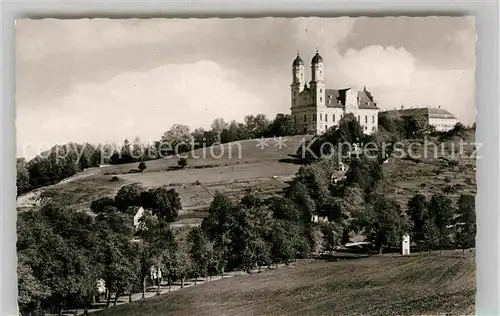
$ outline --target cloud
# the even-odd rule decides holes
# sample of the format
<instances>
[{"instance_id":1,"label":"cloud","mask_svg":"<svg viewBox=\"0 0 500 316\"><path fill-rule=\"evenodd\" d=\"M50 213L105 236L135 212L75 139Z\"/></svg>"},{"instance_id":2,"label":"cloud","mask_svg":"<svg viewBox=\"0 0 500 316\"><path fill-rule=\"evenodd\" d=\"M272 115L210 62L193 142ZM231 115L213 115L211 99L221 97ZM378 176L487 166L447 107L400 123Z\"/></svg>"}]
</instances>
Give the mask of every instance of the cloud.
<instances>
[{"instance_id":1,"label":"cloud","mask_svg":"<svg viewBox=\"0 0 500 316\"><path fill-rule=\"evenodd\" d=\"M215 117L222 117L228 121L234 119L241 121L246 114L264 112L266 108L259 96L247 91L232 80L233 71L224 69L215 62L205 60L190 64L178 64L166 65L142 72L137 71L124 73L102 83L96 84L82 84L75 87L70 94L63 98L56 104L48 106L22 108L18 113L17 122L18 136L18 144L40 143L90 142L121 141L126 138L132 139L136 136L148 141L157 140L173 123L182 123L194 128L201 126L209 127ZM23 151L22 147L17 150Z\"/></svg>"},{"instance_id":2,"label":"cloud","mask_svg":"<svg viewBox=\"0 0 500 316\"><path fill-rule=\"evenodd\" d=\"M407 106L440 106L449 110L465 123L470 125L475 119L475 69L439 69L429 68L419 65L413 55L404 48L384 47L377 45L372 45L359 50L350 49L336 59L333 64L328 64L326 71L327 80L337 88L343 88L351 86L362 89L365 85L373 94L379 106L383 109L398 108L402 105Z\"/></svg>"},{"instance_id":3,"label":"cloud","mask_svg":"<svg viewBox=\"0 0 500 316\"><path fill-rule=\"evenodd\" d=\"M118 141L138 135L145 140L156 139L174 123L188 123L191 127L208 126L217 116L240 120L247 114L263 113L272 119L278 112L289 113L290 104L291 63L298 49L309 73L310 61L317 47L325 61L327 86L331 88L366 85L372 92L381 108L398 107L402 104L443 105L467 123L474 121L474 33L473 20L453 19L425 19L399 18L388 19L314 18L279 18L241 19L141 19L120 20L100 19L65 20L19 20L16 32L16 93L18 140L20 144L31 142L104 141Z\"/></svg>"}]
</instances>

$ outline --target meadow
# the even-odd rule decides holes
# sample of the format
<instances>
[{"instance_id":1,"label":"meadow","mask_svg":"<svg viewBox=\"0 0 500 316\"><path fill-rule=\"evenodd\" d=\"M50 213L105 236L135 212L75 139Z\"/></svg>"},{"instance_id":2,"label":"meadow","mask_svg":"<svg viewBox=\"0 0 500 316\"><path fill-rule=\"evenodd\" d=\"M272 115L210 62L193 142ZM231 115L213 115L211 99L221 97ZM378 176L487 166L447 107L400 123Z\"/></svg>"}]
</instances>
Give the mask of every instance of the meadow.
<instances>
[{"instance_id":1,"label":"meadow","mask_svg":"<svg viewBox=\"0 0 500 316\"><path fill-rule=\"evenodd\" d=\"M157 316L175 315L179 316L200 314L208 316L213 315L379 315L469 315L474 313L475 281L475 268L474 253L445 251L443 255L422 253L409 256L387 255L333 262L308 260L300 261L291 266L249 275L239 276L186 288L170 293L100 311L95 315L110 316L138 316L142 315Z\"/></svg>"}]
</instances>

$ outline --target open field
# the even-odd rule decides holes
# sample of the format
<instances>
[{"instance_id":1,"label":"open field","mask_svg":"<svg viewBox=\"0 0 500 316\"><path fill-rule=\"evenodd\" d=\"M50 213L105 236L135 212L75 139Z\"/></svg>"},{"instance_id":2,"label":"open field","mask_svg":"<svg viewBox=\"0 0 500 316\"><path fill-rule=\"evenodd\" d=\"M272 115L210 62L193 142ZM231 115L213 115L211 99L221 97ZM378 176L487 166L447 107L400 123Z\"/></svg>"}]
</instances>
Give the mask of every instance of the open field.
<instances>
[{"instance_id":1,"label":"open field","mask_svg":"<svg viewBox=\"0 0 500 316\"><path fill-rule=\"evenodd\" d=\"M296 266L282 268L257 274L234 277L226 280L203 284L152 298L127 304L96 313L96 315L110 316L115 315L126 316L207 315L376 315L435 315L439 314L454 315L474 314L475 278L474 253L466 253L447 251L442 257L437 254L418 254L406 257L385 255L353 260L333 262L319 261L299 262Z\"/></svg>"},{"instance_id":2,"label":"open field","mask_svg":"<svg viewBox=\"0 0 500 316\"><path fill-rule=\"evenodd\" d=\"M88 169L57 184L39 189L19 197L17 201L18 209L27 208L37 204L36 198L41 191L49 191L58 196L64 198L69 205L81 209L88 208L91 202L98 198L106 196L114 196L122 185L134 183L140 183L146 188L162 186L174 187L180 194L183 207L183 213L193 210L202 210L207 207L216 191L220 191L236 199L242 196L250 189L255 190L263 196L271 195L281 190L298 169L299 165L293 163L290 155L295 153L303 140L303 136L287 137L283 147L279 148L273 139L266 139L267 146L258 147L258 140L246 140L215 147L213 151L215 158L210 154L211 148L199 149L189 154L187 167L182 170L170 170L177 165L177 158L169 158L147 161L147 169L140 173L128 173L132 169L136 169L138 164L127 164ZM111 181L113 176L119 177L119 181Z\"/></svg>"}]
</instances>

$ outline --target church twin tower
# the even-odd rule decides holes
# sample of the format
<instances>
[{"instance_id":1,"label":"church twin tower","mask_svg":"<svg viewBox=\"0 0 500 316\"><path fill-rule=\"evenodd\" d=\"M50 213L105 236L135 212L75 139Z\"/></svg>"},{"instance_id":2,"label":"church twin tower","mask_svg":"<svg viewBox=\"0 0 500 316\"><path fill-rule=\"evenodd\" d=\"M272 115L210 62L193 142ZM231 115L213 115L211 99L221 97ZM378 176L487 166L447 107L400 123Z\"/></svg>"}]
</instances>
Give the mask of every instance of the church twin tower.
<instances>
[{"instance_id":1,"label":"church twin tower","mask_svg":"<svg viewBox=\"0 0 500 316\"><path fill-rule=\"evenodd\" d=\"M327 89L324 80L324 66L323 59L317 50L311 61L311 80L308 88L305 77L305 68L304 63L298 53L293 63L292 68L293 80L291 86L291 113L299 133L308 134L321 134L331 127L337 125L339 120L347 113L353 113L360 123L365 132L368 133L375 131L378 123L378 109L370 93L365 89L359 91L353 88L349 88L340 90L331 89Z\"/></svg>"}]
</instances>

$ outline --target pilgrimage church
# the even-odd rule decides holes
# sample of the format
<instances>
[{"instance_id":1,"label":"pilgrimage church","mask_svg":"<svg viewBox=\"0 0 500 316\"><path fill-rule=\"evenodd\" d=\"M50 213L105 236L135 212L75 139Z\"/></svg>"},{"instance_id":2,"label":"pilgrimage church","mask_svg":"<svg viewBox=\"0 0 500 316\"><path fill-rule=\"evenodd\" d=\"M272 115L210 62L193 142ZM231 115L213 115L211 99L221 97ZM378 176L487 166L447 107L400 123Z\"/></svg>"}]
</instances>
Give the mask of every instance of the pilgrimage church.
<instances>
[{"instance_id":1,"label":"pilgrimage church","mask_svg":"<svg viewBox=\"0 0 500 316\"><path fill-rule=\"evenodd\" d=\"M379 110L371 94L366 89L360 90L349 88L337 90L327 88L324 81L324 66L323 59L317 51L311 61L311 80L308 87L305 77L305 68L304 63L298 53L293 63L292 74L293 72L293 81L291 85L291 113L299 133L310 134L322 134L331 127L337 125L340 119L345 115L352 112L359 122L366 134L370 134L377 130L378 122L378 114Z\"/></svg>"}]
</instances>

